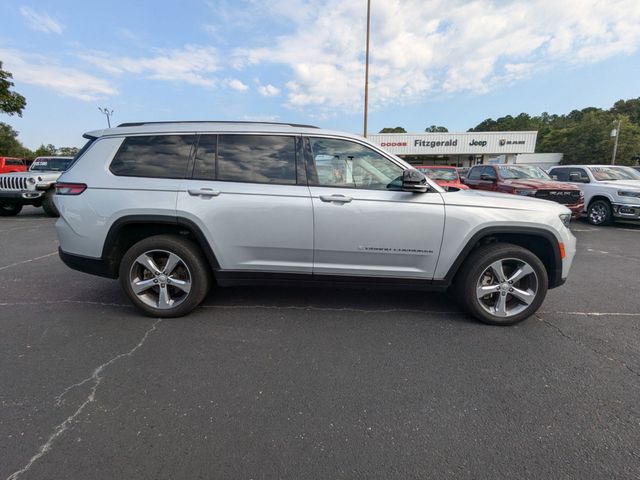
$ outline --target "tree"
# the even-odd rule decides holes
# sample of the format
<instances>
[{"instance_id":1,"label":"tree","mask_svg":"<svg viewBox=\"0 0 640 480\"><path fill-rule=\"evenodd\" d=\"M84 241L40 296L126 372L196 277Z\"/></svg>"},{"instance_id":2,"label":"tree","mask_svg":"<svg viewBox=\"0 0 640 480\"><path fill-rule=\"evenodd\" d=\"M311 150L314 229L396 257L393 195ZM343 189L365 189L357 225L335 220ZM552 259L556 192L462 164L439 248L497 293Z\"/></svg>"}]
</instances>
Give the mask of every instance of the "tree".
<instances>
[{"instance_id":1,"label":"tree","mask_svg":"<svg viewBox=\"0 0 640 480\"><path fill-rule=\"evenodd\" d=\"M403 127L397 126L399 127L386 127L382 129L379 133L407 133L405 129Z\"/></svg>"},{"instance_id":2,"label":"tree","mask_svg":"<svg viewBox=\"0 0 640 480\"><path fill-rule=\"evenodd\" d=\"M78 153L79 149L76 147L61 147L57 149L57 154L61 156L74 156Z\"/></svg>"},{"instance_id":3,"label":"tree","mask_svg":"<svg viewBox=\"0 0 640 480\"><path fill-rule=\"evenodd\" d=\"M32 158L33 154L28 148L24 147L18 139L18 133L9 125L0 121L0 155Z\"/></svg>"},{"instance_id":4,"label":"tree","mask_svg":"<svg viewBox=\"0 0 640 480\"><path fill-rule=\"evenodd\" d=\"M619 114L628 116L630 122L636 125L640 126L640 98L635 98L637 99L622 100L616 101L611 111L611 112L615 114Z\"/></svg>"},{"instance_id":5,"label":"tree","mask_svg":"<svg viewBox=\"0 0 640 480\"><path fill-rule=\"evenodd\" d=\"M57 153L57 149L54 145L50 144L46 145L46 146L43 144L35 150L34 154L36 157L43 156L55 156Z\"/></svg>"},{"instance_id":6,"label":"tree","mask_svg":"<svg viewBox=\"0 0 640 480\"><path fill-rule=\"evenodd\" d=\"M2 70L2 63L0 60L0 112L10 115L18 114L17 115L22 117L22 112L26 105L26 98L16 92L9 90L15 84L11 81L12 75L10 72Z\"/></svg>"},{"instance_id":7,"label":"tree","mask_svg":"<svg viewBox=\"0 0 640 480\"><path fill-rule=\"evenodd\" d=\"M441 126L431 125L431 126L426 128L425 131L426 132L431 132L429 133L438 132L448 132L448 129L445 127Z\"/></svg>"}]
</instances>

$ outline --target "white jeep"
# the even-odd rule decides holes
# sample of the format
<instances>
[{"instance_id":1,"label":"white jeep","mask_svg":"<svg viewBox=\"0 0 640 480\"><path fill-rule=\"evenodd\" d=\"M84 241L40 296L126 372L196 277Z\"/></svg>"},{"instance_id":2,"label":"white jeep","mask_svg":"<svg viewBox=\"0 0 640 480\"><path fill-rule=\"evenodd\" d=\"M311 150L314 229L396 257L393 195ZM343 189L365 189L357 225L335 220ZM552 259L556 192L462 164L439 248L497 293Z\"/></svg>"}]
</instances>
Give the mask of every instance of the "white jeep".
<instances>
[{"instance_id":1,"label":"white jeep","mask_svg":"<svg viewBox=\"0 0 640 480\"><path fill-rule=\"evenodd\" d=\"M549 170L550 176L558 181L573 183L581 188L584 194L585 211L589 222L594 225L606 225L612 223L615 219L640 221L640 173L630 167L613 165L568 165L553 167Z\"/></svg>"},{"instance_id":2,"label":"white jeep","mask_svg":"<svg viewBox=\"0 0 640 480\"><path fill-rule=\"evenodd\" d=\"M53 200L55 183L60 176L72 163L74 157L37 157L31 165L27 172L17 172L0 175L0 216L14 216L21 212L24 205L42 206L47 215L54 217L60 216Z\"/></svg>"}]
</instances>

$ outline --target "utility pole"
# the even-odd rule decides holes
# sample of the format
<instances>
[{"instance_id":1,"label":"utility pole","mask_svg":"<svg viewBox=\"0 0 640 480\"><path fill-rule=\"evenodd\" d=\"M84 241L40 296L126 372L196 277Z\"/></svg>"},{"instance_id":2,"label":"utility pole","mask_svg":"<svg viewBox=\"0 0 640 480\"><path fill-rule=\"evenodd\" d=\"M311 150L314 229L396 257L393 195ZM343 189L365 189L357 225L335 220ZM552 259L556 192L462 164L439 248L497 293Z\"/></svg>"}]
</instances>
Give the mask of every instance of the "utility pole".
<instances>
[{"instance_id":1,"label":"utility pole","mask_svg":"<svg viewBox=\"0 0 640 480\"><path fill-rule=\"evenodd\" d=\"M621 121L620 119L616 120L613 121L614 128L611 133L611 136L615 138L612 157L611 164L613 165L615 164L618 144L619 137L620 135Z\"/></svg>"},{"instance_id":2,"label":"utility pole","mask_svg":"<svg viewBox=\"0 0 640 480\"><path fill-rule=\"evenodd\" d=\"M364 101L364 137L367 137L368 109L368 88L369 66L369 57L370 35L370 20L371 0L367 0L367 18L366 41L365 70L365 78Z\"/></svg>"},{"instance_id":3,"label":"utility pole","mask_svg":"<svg viewBox=\"0 0 640 480\"><path fill-rule=\"evenodd\" d=\"M109 109L106 107L98 107L99 111L105 115L107 119L108 127L109 128L111 128L110 121L110 116L112 116L114 112L114 111Z\"/></svg>"}]
</instances>

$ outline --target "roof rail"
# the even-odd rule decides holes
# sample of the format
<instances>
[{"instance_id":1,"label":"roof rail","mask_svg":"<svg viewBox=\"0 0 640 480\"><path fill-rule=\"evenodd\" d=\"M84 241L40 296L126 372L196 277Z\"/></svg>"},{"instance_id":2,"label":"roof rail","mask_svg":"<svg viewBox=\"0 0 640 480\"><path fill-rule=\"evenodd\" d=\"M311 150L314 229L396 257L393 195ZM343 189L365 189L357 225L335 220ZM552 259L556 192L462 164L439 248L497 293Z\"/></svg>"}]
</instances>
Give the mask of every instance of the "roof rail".
<instances>
[{"instance_id":1,"label":"roof rail","mask_svg":"<svg viewBox=\"0 0 640 480\"><path fill-rule=\"evenodd\" d=\"M273 122L251 121L153 121L151 122L135 122L118 124L118 127L131 127L147 125L168 124L176 124L199 123L233 124L254 124L275 125L279 125L302 128L312 128L316 129L320 127L310 125L289 123Z\"/></svg>"}]
</instances>

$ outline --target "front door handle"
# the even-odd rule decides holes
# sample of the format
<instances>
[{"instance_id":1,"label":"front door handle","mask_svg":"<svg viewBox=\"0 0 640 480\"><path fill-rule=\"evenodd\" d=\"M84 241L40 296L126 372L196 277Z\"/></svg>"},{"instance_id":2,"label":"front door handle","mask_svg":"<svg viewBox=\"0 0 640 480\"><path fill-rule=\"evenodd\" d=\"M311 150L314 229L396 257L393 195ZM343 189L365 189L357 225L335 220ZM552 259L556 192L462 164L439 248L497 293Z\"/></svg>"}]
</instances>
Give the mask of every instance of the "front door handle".
<instances>
[{"instance_id":1,"label":"front door handle","mask_svg":"<svg viewBox=\"0 0 640 480\"><path fill-rule=\"evenodd\" d=\"M324 202L346 203L352 202L352 198L342 195L320 195L319 198Z\"/></svg>"},{"instance_id":2,"label":"front door handle","mask_svg":"<svg viewBox=\"0 0 640 480\"><path fill-rule=\"evenodd\" d=\"M188 193L192 196L213 197L220 195L220 191L215 190L208 188L202 188L200 189L187 189Z\"/></svg>"}]
</instances>

